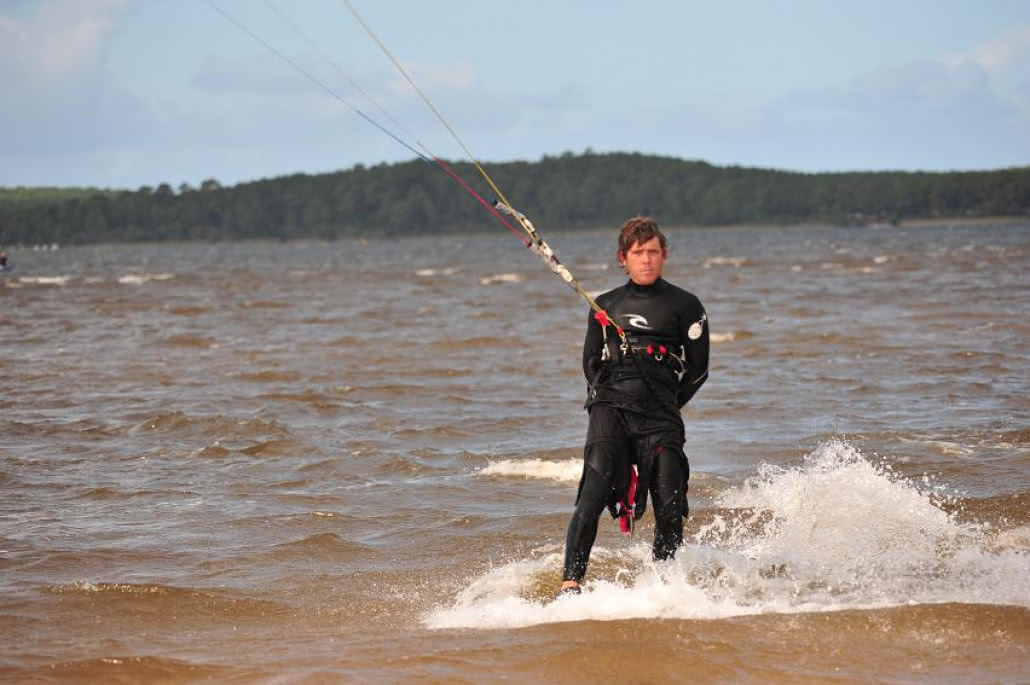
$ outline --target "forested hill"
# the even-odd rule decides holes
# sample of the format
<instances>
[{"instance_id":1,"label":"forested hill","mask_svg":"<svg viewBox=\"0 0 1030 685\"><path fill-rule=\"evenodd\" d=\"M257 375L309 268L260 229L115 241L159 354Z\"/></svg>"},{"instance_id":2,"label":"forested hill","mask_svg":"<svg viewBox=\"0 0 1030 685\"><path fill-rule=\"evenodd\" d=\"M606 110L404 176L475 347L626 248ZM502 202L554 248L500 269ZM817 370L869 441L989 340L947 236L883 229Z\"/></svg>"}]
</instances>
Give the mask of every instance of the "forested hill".
<instances>
[{"instance_id":1,"label":"forested hill","mask_svg":"<svg viewBox=\"0 0 1030 685\"><path fill-rule=\"evenodd\" d=\"M543 158L537 162L514 162L485 165L491 176L509 199L544 231L617 225L633 214L652 214L665 226L810 223L849 224L929 218L1030 215L1030 167L970 172L866 172L809 174L757 168L720 167L701 162L635 154L587 154ZM449 233L491 230L495 221L469 194L438 168L422 160L318 175L294 175L224 187L212 179L196 187L163 185L132 190L0 188L0 245L47 243L74 244L123 241L324 238ZM493 199L489 189L469 163L455 163L453 169L488 200Z\"/></svg>"}]
</instances>

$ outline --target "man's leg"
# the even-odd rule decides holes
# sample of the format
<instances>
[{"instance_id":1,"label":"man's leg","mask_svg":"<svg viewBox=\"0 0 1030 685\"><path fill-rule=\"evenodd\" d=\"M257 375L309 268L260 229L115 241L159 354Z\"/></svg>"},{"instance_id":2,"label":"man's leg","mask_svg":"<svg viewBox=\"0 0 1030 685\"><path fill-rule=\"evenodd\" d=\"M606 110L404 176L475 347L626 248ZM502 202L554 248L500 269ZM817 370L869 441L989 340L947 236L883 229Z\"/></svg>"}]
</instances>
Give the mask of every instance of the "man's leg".
<instances>
[{"instance_id":1,"label":"man's leg","mask_svg":"<svg viewBox=\"0 0 1030 685\"><path fill-rule=\"evenodd\" d=\"M565 559L563 571L563 587L577 587L585 575L592 547L596 538L599 518L611 499L620 468L627 468L628 451L630 447L624 436L622 423L617 411L605 405L595 405L591 410L584 456L584 467L574 512L567 531Z\"/></svg>"},{"instance_id":2,"label":"man's leg","mask_svg":"<svg viewBox=\"0 0 1030 685\"><path fill-rule=\"evenodd\" d=\"M663 446L655 458L651 494L654 506L656 524L653 548L653 559L658 560L672 559L683 540L683 520L688 512L686 493L687 482L689 475L689 467L681 449L675 447Z\"/></svg>"},{"instance_id":3,"label":"man's leg","mask_svg":"<svg viewBox=\"0 0 1030 685\"><path fill-rule=\"evenodd\" d=\"M612 489L613 472L610 468L607 473L602 473L595 469L591 462L600 460L595 452L593 460L587 459L576 507L567 531L565 561L563 573L563 581L574 581L578 585L585 575L592 547L596 538L600 514L604 511ZM595 443L590 451L603 450L611 443Z\"/></svg>"}]
</instances>

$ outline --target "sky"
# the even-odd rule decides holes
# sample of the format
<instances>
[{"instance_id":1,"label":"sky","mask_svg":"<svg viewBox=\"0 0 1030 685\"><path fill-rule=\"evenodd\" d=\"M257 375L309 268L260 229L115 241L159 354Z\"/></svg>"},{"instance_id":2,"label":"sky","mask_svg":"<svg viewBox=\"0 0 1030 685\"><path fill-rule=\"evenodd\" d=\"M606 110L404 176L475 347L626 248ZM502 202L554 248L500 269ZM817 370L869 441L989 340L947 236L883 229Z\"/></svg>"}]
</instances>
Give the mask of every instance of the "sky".
<instances>
[{"instance_id":1,"label":"sky","mask_svg":"<svg viewBox=\"0 0 1030 685\"><path fill-rule=\"evenodd\" d=\"M811 172L857 170L978 170L1030 165L1030 0L519 0L352 0L354 6L411 76L475 158L488 164L586 152L637 152L713 163ZM413 159L416 154L364 118L372 119L411 146L454 161L467 154L348 11L344 1L331 0L0 0L0 186L85 186L134 189L164 183L194 187L211 178L225 185L298 173L315 174Z\"/></svg>"}]
</instances>

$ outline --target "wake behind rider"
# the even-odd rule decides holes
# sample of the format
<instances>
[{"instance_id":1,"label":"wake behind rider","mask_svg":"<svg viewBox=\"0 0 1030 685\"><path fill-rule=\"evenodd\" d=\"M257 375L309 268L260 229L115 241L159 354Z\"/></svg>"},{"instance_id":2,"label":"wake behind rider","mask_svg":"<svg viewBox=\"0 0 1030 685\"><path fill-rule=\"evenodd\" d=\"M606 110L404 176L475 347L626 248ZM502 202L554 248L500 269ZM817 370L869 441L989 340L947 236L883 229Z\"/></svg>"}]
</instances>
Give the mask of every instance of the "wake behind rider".
<instances>
[{"instance_id":1,"label":"wake behind rider","mask_svg":"<svg viewBox=\"0 0 1030 685\"><path fill-rule=\"evenodd\" d=\"M691 399L708 377L709 331L705 310L696 296L662 279L662 272L668 253L666 237L651 217L633 217L620 228L617 258L629 277L627 283L596 298L610 322L624 328L626 343L612 333L614 325L602 325L605 316L590 316L583 351L583 368L588 384L589 423L584 450L584 466L574 511L567 533L561 592L579 592L596 536L599 517L606 507L630 526L644 514L648 493L652 497L656 523L652 557L659 561L673 557L683 538L683 519L688 513L686 495L689 467L683 448L685 437L681 408ZM639 479L633 483L633 466Z\"/></svg>"}]
</instances>

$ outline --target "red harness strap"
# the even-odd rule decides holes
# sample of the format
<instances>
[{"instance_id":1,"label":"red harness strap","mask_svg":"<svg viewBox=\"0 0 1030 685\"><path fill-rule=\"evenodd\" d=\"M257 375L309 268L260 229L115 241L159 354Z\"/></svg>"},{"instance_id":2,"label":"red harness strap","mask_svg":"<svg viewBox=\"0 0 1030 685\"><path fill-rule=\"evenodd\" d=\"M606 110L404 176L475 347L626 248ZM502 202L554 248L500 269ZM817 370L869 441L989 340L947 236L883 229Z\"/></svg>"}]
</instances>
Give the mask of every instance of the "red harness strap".
<instances>
[{"instance_id":1,"label":"red harness strap","mask_svg":"<svg viewBox=\"0 0 1030 685\"><path fill-rule=\"evenodd\" d=\"M622 534L627 535L632 535L634 531L635 520L634 515L636 490L638 483L638 478L636 466L630 465L630 481L626 496L620 503L621 507L621 511L619 517L619 523Z\"/></svg>"}]
</instances>

